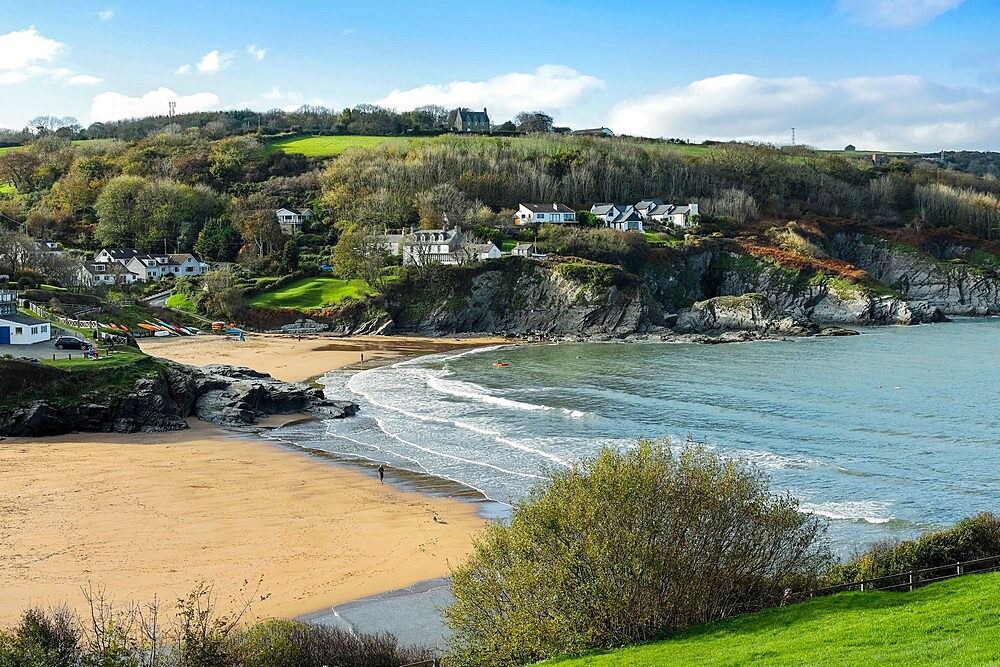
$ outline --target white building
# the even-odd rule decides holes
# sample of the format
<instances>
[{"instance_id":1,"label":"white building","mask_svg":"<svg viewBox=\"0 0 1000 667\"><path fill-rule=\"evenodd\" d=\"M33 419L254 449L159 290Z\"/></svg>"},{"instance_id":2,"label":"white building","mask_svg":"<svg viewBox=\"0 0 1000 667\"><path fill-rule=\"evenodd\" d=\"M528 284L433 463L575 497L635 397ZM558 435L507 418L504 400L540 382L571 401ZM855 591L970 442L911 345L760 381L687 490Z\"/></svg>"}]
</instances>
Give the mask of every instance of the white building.
<instances>
[{"instance_id":1,"label":"white building","mask_svg":"<svg viewBox=\"0 0 1000 667\"><path fill-rule=\"evenodd\" d=\"M18 313L17 308L16 292L3 290L0 293L0 345L21 345L48 341L51 335L49 322Z\"/></svg>"},{"instance_id":2,"label":"white building","mask_svg":"<svg viewBox=\"0 0 1000 667\"><path fill-rule=\"evenodd\" d=\"M603 222L607 227L621 231L631 231L644 232L643 219L635 207L629 205L608 203L596 203L591 207L591 212L595 217Z\"/></svg>"},{"instance_id":3,"label":"white building","mask_svg":"<svg viewBox=\"0 0 1000 667\"><path fill-rule=\"evenodd\" d=\"M515 215L514 225L537 224L577 224L576 214L574 210L563 204L554 203L550 204L521 203Z\"/></svg>"},{"instance_id":4,"label":"white building","mask_svg":"<svg viewBox=\"0 0 1000 667\"><path fill-rule=\"evenodd\" d=\"M153 282L169 275L176 277L199 276L208 272L210 267L189 253L161 254L151 255L133 248L107 248L100 251L91 262L85 263L78 273L81 283L89 286L123 284L128 284L138 281Z\"/></svg>"},{"instance_id":5,"label":"white building","mask_svg":"<svg viewBox=\"0 0 1000 667\"><path fill-rule=\"evenodd\" d=\"M288 235L293 235L302 231L303 223L312 218L312 211L307 208L294 208L296 209L281 208L276 211L277 220L282 232Z\"/></svg>"},{"instance_id":6,"label":"white building","mask_svg":"<svg viewBox=\"0 0 1000 667\"><path fill-rule=\"evenodd\" d=\"M466 242L461 231L457 229L434 229L430 230L415 230L401 240L402 246L403 264L423 266L434 263L453 265L500 258L502 254L499 248L493 243L474 244Z\"/></svg>"},{"instance_id":7,"label":"white building","mask_svg":"<svg viewBox=\"0 0 1000 667\"><path fill-rule=\"evenodd\" d=\"M653 220L678 227L685 228L693 226L699 214L697 202L686 205L681 205L666 203L658 199L647 199L636 204L635 209L643 220Z\"/></svg>"}]
</instances>

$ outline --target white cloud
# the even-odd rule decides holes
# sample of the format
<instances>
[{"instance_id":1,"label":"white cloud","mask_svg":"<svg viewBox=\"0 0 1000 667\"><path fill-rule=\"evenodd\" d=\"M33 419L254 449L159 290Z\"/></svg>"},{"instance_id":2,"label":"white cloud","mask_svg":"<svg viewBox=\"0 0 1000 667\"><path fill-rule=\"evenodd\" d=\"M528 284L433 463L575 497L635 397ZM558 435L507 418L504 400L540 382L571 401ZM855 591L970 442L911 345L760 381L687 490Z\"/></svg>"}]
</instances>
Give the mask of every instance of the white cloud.
<instances>
[{"instance_id":1,"label":"white cloud","mask_svg":"<svg viewBox=\"0 0 1000 667\"><path fill-rule=\"evenodd\" d=\"M267 48L259 48L255 45L251 44L246 47L247 52L252 56L256 58L258 61L262 61L264 59L267 52Z\"/></svg>"},{"instance_id":2,"label":"white cloud","mask_svg":"<svg viewBox=\"0 0 1000 667\"><path fill-rule=\"evenodd\" d=\"M580 74L571 68L559 65L543 65L532 73L511 73L500 75L485 81L455 81L445 84L430 84L402 91L394 90L376 104L402 111L409 110L428 104L437 104L448 108L465 107L476 109L485 107L489 109L491 120L498 122L512 117L521 111L541 110L551 114L557 114L571 109L582 101L586 92L605 86L603 82L594 77Z\"/></svg>"},{"instance_id":3,"label":"white cloud","mask_svg":"<svg viewBox=\"0 0 1000 667\"><path fill-rule=\"evenodd\" d=\"M193 68L191 64L185 64L178 67L174 73L183 75L191 72Z\"/></svg>"},{"instance_id":4,"label":"white cloud","mask_svg":"<svg viewBox=\"0 0 1000 667\"><path fill-rule=\"evenodd\" d=\"M68 78L68 82L72 85L95 85L102 82L102 79L91 75L80 74L78 75L73 75Z\"/></svg>"},{"instance_id":5,"label":"white cloud","mask_svg":"<svg viewBox=\"0 0 1000 667\"><path fill-rule=\"evenodd\" d=\"M111 8L98 12L98 17L103 21L107 21L114 17L115 13L115 10Z\"/></svg>"},{"instance_id":6,"label":"white cloud","mask_svg":"<svg viewBox=\"0 0 1000 667\"><path fill-rule=\"evenodd\" d=\"M956 8L966 0L837 0L837 10L841 13L846 14L859 23L875 27L891 29L911 28L928 23L940 15Z\"/></svg>"},{"instance_id":7,"label":"white cloud","mask_svg":"<svg viewBox=\"0 0 1000 667\"><path fill-rule=\"evenodd\" d=\"M40 61L47 62L53 60L64 51L65 45L57 41L44 37L32 26L25 30L6 33L0 36L0 74L7 74L21 70Z\"/></svg>"},{"instance_id":8,"label":"white cloud","mask_svg":"<svg viewBox=\"0 0 1000 667\"><path fill-rule=\"evenodd\" d=\"M196 66L197 72L206 73L216 73L226 68L231 64L233 57L233 53L221 53L217 50L213 50L203 56Z\"/></svg>"},{"instance_id":9,"label":"white cloud","mask_svg":"<svg viewBox=\"0 0 1000 667\"><path fill-rule=\"evenodd\" d=\"M169 89L162 87L138 97L130 97L117 92L101 93L94 98L91 109L91 121L105 121L168 114L169 101L176 101L176 113L185 113L212 109L218 105L219 99L215 93L203 92L182 96Z\"/></svg>"},{"instance_id":10,"label":"white cloud","mask_svg":"<svg viewBox=\"0 0 1000 667\"><path fill-rule=\"evenodd\" d=\"M918 76L860 77L823 82L805 77L769 79L743 74L729 74L692 82L688 85L624 101L609 110L604 123L618 133L657 137L674 137L696 141L707 139L755 140L780 144L789 143L792 126L796 128L798 142L822 148L839 148L852 143L860 149L931 151L943 148L1000 149L1000 93L968 88L949 87L927 81Z\"/></svg>"}]
</instances>

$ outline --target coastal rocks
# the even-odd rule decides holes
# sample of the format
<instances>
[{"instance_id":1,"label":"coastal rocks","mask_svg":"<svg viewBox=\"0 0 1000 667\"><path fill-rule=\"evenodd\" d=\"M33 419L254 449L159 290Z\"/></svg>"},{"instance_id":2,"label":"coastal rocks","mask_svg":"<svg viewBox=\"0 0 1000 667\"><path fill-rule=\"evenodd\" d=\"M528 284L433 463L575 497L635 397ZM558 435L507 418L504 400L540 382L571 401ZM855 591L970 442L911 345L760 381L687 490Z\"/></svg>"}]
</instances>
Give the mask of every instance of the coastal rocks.
<instances>
[{"instance_id":1,"label":"coastal rocks","mask_svg":"<svg viewBox=\"0 0 1000 667\"><path fill-rule=\"evenodd\" d=\"M820 328L810 321L787 316L776 309L772 303L761 294L752 293L739 296L717 297L696 303L688 310L680 314L674 329L682 333L731 332L755 332L795 336L808 336L817 332Z\"/></svg>"},{"instance_id":2,"label":"coastal rocks","mask_svg":"<svg viewBox=\"0 0 1000 667\"><path fill-rule=\"evenodd\" d=\"M76 432L116 432L121 433L173 431L187 429L186 418L193 415L204 421L226 426L243 426L255 423L258 418L278 414L306 413L322 419L341 418L355 414L359 408L355 403L327 399L322 390L302 383L286 383L252 369L214 365L202 369L164 361L164 370L159 376L137 378L132 392L127 395L98 400L92 399L66 405L54 400L38 400L24 406L0 412L0 435L37 437Z\"/></svg>"}]
</instances>

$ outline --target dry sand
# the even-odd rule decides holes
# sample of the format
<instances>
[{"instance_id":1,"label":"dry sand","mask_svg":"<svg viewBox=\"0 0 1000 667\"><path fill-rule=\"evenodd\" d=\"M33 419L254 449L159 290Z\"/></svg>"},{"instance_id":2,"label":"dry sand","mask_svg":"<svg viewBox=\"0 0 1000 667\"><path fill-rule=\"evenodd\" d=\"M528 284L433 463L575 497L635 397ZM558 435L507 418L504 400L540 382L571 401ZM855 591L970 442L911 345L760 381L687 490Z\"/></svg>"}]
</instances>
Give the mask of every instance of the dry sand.
<instances>
[{"instance_id":1,"label":"dry sand","mask_svg":"<svg viewBox=\"0 0 1000 667\"><path fill-rule=\"evenodd\" d=\"M391 358L412 356L512 342L510 339L488 338L440 339L436 338L367 336L346 338L317 335L306 336L300 341L293 336L272 334L248 334L245 341L231 340L228 336L210 335L194 337L146 338L139 340L140 347L147 354L197 366L216 363L251 367L285 381L300 381L319 376L330 370L360 364L362 353L366 362L376 362Z\"/></svg>"},{"instance_id":2,"label":"dry sand","mask_svg":"<svg viewBox=\"0 0 1000 667\"><path fill-rule=\"evenodd\" d=\"M243 437L195 421L192 430L167 434L88 434L39 439L11 438L0 443L0 628L11 626L25 608L68 602L81 609L83 585L103 586L120 601L149 602L154 594L169 602L188 593L199 580L213 583L225 608L246 578L253 582L264 575L260 592L270 596L252 607L254 617L289 617L443 575L471 549L472 535L485 524L472 504L406 492L378 482L377 475L324 462L251 436ZM265 357L292 380L330 367L280 365L280 355ZM206 360L245 363L233 357ZM221 343L209 339L205 354ZM301 347L319 345L311 339Z\"/></svg>"}]
</instances>

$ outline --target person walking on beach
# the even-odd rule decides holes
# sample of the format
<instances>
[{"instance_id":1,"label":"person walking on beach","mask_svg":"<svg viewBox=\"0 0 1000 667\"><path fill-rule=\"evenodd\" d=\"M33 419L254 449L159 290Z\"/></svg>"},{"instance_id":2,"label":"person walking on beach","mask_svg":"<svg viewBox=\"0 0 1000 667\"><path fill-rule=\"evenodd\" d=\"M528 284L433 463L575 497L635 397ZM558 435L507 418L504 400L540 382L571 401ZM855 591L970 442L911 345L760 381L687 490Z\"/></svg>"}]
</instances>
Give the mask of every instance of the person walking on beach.
<instances>
[{"instance_id":1,"label":"person walking on beach","mask_svg":"<svg viewBox=\"0 0 1000 667\"><path fill-rule=\"evenodd\" d=\"M384 465L379 464L381 465L378 468L378 473L380 480L381 483L384 483L384 471L385 473Z\"/></svg>"}]
</instances>

